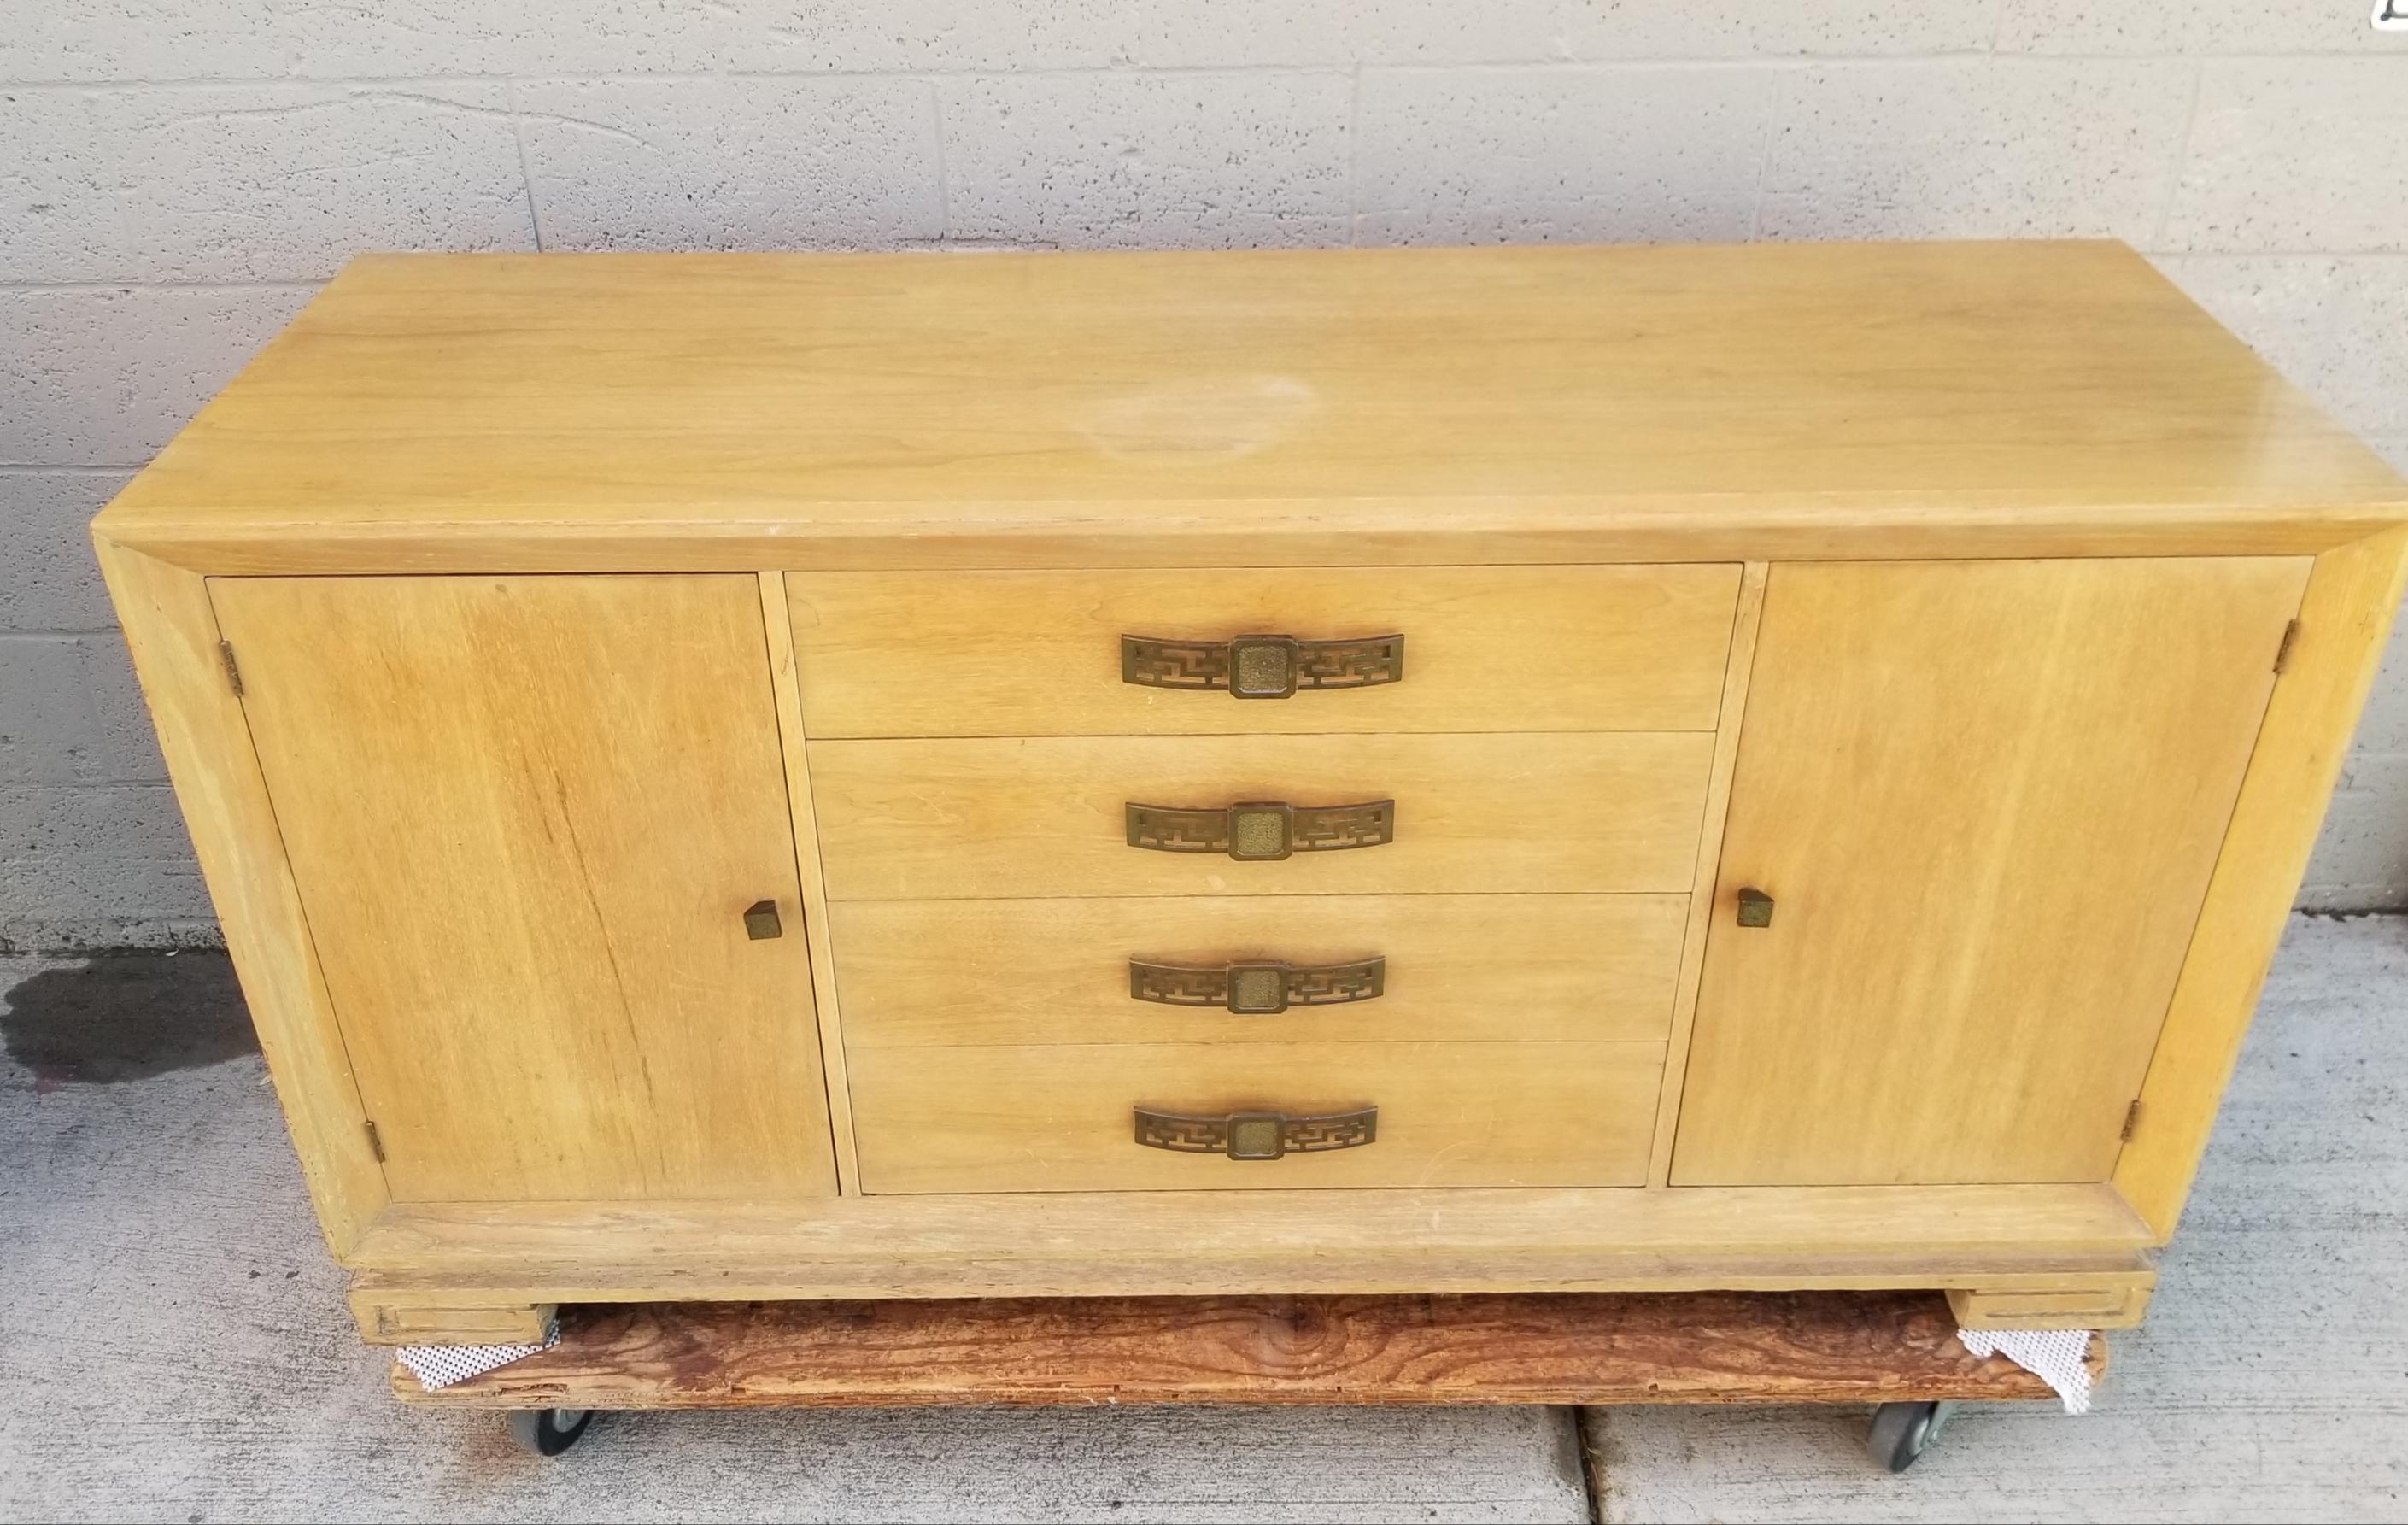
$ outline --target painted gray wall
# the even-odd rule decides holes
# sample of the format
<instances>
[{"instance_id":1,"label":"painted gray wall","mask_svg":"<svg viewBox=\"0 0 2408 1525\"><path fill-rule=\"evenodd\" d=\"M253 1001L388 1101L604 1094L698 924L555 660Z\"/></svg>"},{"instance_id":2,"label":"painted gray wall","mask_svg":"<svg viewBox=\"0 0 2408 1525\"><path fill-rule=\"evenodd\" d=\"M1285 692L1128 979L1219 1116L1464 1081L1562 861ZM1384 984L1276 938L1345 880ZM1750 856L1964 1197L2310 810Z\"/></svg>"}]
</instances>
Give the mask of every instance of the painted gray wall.
<instances>
[{"instance_id":1,"label":"painted gray wall","mask_svg":"<svg viewBox=\"0 0 2408 1525\"><path fill-rule=\"evenodd\" d=\"M1652 0L894 0L841 6L761 0L39 0L0 27L0 947L208 940L211 918L82 536L84 521L355 250L1191 246L2106 236L2127 238L2403 468L2408 467L2408 35L2373 32L2367 0L2272 0L2173 8L2083 0L1798 0L1713 7ZM2318 909L2408 906L2408 639L2396 642L2303 894Z\"/></svg>"}]
</instances>

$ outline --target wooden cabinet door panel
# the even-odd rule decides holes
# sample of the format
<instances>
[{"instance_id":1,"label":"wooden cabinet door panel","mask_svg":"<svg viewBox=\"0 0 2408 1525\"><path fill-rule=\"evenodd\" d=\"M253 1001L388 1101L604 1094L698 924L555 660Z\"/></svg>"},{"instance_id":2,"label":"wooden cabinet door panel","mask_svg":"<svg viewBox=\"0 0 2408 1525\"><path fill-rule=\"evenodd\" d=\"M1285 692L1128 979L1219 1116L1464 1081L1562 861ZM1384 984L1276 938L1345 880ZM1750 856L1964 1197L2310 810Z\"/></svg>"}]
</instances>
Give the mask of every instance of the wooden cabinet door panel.
<instances>
[{"instance_id":1,"label":"wooden cabinet door panel","mask_svg":"<svg viewBox=\"0 0 2408 1525\"><path fill-rule=\"evenodd\" d=\"M835 1177L758 584L749 576L627 576L214 579L211 598L243 676L243 703L334 1006L397 1201L620 1200L832 1194ZM750 939L742 913L762 899L778 903L785 935Z\"/></svg>"},{"instance_id":2,"label":"wooden cabinet door panel","mask_svg":"<svg viewBox=\"0 0 2408 1525\"><path fill-rule=\"evenodd\" d=\"M2301 557L1784 565L1771 570L1739 754L1673 1162L1674 1185L2065 1182L2104 1179L2161 1024L2274 679L2272 666L2308 575ZM1737 893L1752 885L1774 898L1769 927L1736 926Z\"/></svg>"}]
</instances>

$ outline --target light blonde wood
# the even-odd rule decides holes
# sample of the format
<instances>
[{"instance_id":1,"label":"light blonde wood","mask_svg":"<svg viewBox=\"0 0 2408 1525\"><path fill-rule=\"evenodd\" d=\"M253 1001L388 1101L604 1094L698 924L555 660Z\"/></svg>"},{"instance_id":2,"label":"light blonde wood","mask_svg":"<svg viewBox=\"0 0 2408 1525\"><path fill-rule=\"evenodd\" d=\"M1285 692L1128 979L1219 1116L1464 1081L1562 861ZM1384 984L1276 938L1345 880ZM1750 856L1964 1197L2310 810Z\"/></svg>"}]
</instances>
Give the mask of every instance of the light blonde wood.
<instances>
[{"instance_id":1,"label":"light blonde wood","mask_svg":"<svg viewBox=\"0 0 2408 1525\"><path fill-rule=\"evenodd\" d=\"M1675 896L1413 895L1406 896L1228 897L839 902L831 917L847 1014L847 1042L856 1047L1282 1041L1341 1042L1539 1039L1662 1041L1670 1016L1685 899ZM1270 1017L1140 1001L1129 995L1128 959L1199 965L1275 958L1304 966L1377 957L1387 958L1383 993L1367 1001L1303 1007Z\"/></svg>"},{"instance_id":2,"label":"light blonde wood","mask_svg":"<svg viewBox=\"0 0 2408 1525\"><path fill-rule=\"evenodd\" d=\"M1195 734L1570 730L1700 730L1713 728L1739 569L1729 566L1024 573L824 573L789 576L805 702L814 737ZM1225 691L1180 691L1131 684L1122 679L1121 636L1213 641L1266 632L1310 640L1405 635L1404 682L1338 691L1304 691L1281 700L1240 700Z\"/></svg>"},{"instance_id":3,"label":"light blonde wood","mask_svg":"<svg viewBox=\"0 0 2408 1525\"><path fill-rule=\"evenodd\" d=\"M2137 1129L2116 1158L2113 1179L2163 1238L2174 1229L2302 875L2408 581L2408 529L2371 539L2317 558L2300 614L2300 627L2269 705L2253 759L2140 1096L2143 1110Z\"/></svg>"},{"instance_id":4,"label":"light blonde wood","mask_svg":"<svg viewBox=\"0 0 2408 1525\"><path fill-rule=\"evenodd\" d=\"M817 1195L836 1188L803 939L749 940L741 914L757 899L800 916L756 582L743 577L216 581L211 597L243 670L245 710L396 1200Z\"/></svg>"},{"instance_id":5,"label":"light blonde wood","mask_svg":"<svg viewBox=\"0 0 2408 1525\"><path fill-rule=\"evenodd\" d=\"M977 260L806 255L367 259L347 272L102 515L95 538L329 1237L378 1305L472 1315L591 1300L1879 1286L2065 1295L2130 1283L2172 1225L2403 579L2408 486L2126 250L2028 244L1108 255ZM1455 1084L1467 1048L1521 1051L1672 1031L1668 1079L1609 1125L1655 1137L1650 1181L1690 1180L1691 1098L1725 1060L1736 1138L1782 1180L2069 1176L2054 1185L1494 1190L1478 1187L835 1196L852 1054L902 1069L1127 1019L1063 1006L1070 963L978 1011L964 977L1056 926L1080 940L1196 911L1240 929L1259 913L1382 914L1473 958L1464 917L1541 904L1478 950L1493 961L1576 905L1616 917L1681 895L1715 919L1660 967L1633 940L1518 969L1546 987L1594 959L1591 999L1405 996L1432 1012L1426 1087ZM281 636L259 755L219 666L204 573L454 573L458 602L509 573L731 573L695 619L603 618L599 644L434 634L472 698L406 718L375 698L429 649L417 626L378 680L343 682L379 584L329 588ZM1405 685L1268 704L1137 692L1063 664L1124 612L1281 625L1368 611L1360 588L1413 609ZM429 1181L417 1128L377 1108L402 1196L499 1200L391 1202L356 1091L408 1042L516 1045L414 1105L524 1098L540 1126L770 1140L739 1168L636 1183L650 1201L575 1202L627 1138L549 1160L464 1147ZM1258 866L1126 849L1121 802L1204 803L1345 789L1402 799L1398 845ZM526 908L580 904L576 875L515 887L493 858L538 852L539 797L499 834L442 793L547 754L514 742L543 727L615 813L578 819L597 906L636 906L655 942L572 945ZM1730 839L1815 844L1847 886L1837 906L1777 885L1776 950L1800 922L1839 927L1822 979L1786 964L1723 1041L1730 894L1765 866L1721 848ZM1989 599L1869 597L1829 616L1894 627L1878 663L1827 644L1781 667L1772 643L1784 580L1883 574L1787 564L1966 558L2046 563L1935 574L2042 585ZM608 952L677 1039L742 1028L663 1123L595 1058L632 1050L563 1014L609 1010ZM2239 569L2194 597L2163 591L2196 555L2316 557L2297 648L2240 781L2276 568ZM1873 835L1846 802L1925 764L1911 831ZM1586 660L1552 669L1544 705L1494 655L1548 629ZM1774 564L1758 669L1731 603L1737 563ZM700 909L679 877L706 857L780 883ZM780 943L723 944L757 892L800 911ZM1184 1043L1228 1063L1226 1027L1164 1008ZM732 961L767 948L781 972L736 1000ZM916 926L967 968L951 977L905 945ZM1773 741L1852 727L1858 755ZM444 1005L426 992L473 976L496 1000ZM355 987L386 1049L351 1049ZM441 888L366 904L437 862ZM840 738L893 725L987 740ZM845 1043L838 996L879 1012ZM2128 1145L2113 1141L2136 1086L2146 1102ZM2078 558L2140 557L2129 581Z\"/></svg>"},{"instance_id":6,"label":"light blonde wood","mask_svg":"<svg viewBox=\"0 0 2408 1525\"><path fill-rule=\"evenodd\" d=\"M557 1313L555 1305L517 1303L455 1307L399 1305L380 1302L354 1293L349 1301L363 1341L373 1345L462 1345L542 1343Z\"/></svg>"},{"instance_id":7,"label":"light blonde wood","mask_svg":"<svg viewBox=\"0 0 2408 1525\"><path fill-rule=\"evenodd\" d=\"M2144 1269L2148 1230L2110 1187L2094 1184L2039 1187L1490 1190L1472 1188L872 1196L810 1202L397 1204L382 1216L351 1259L362 1293L396 1304L882 1297L1154 1295L1204 1292L1776 1289L1955 1286L2063 1289L2105 1273Z\"/></svg>"},{"instance_id":8,"label":"light blonde wood","mask_svg":"<svg viewBox=\"0 0 2408 1525\"><path fill-rule=\"evenodd\" d=\"M232 690L220 648L220 634L203 578L94 537L98 560L123 631L198 861L202 867L328 1246L339 1259L390 1201L385 1177L369 1141L356 1081L282 844L240 702Z\"/></svg>"},{"instance_id":9,"label":"light blonde wood","mask_svg":"<svg viewBox=\"0 0 2408 1525\"><path fill-rule=\"evenodd\" d=\"M391 1388L402 1402L453 1408L582 1407L607 1411L776 1406L1202 1404L1771 1403L2054 1399L2045 1381L2000 1354L1979 1360L1965 1350L1943 1299L1927 1293L1700 1294L1642 1298L1552 1294L1459 1297L950 1300L818 1304L644 1305L573 1310L552 1349L431 1392L397 1361ZM2086 1363L2095 1385L2107 1370L2106 1341L2094 1338Z\"/></svg>"},{"instance_id":10,"label":"light blonde wood","mask_svg":"<svg viewBox=\"0 0 2408 1525\"><path fill-rule=\"evenodd\" d=\"M859 1050L852 1056L864 1190L870 1192L1213 1190L1374 1186L1629 1186L1643 1180L1661 1043L1224 1043ZM1369 1145L1254 1161L1143 1147L1133 1142L1133 1106L1189 1114L1271 1111L1311 1114L1379 1106L1377 1139Z\"/></svg>"},{"instance_id":11,"label":"light blonde wood","mask_svg":"<svg viewBox=\"0 0 2408 1525\"><path fill-rule=\"evenodd\" d=\"M1769 568L1759 561L1745 566L1725 669L1720 713L1725 717L1714 746L1693 885L1685 912L1671 1023L1657 1104L1657 1121L1651 1151L1649 1185L1669 1186L1680 1103L1702 971L1705 942L1715 901L1714 890L1747 689L1753 665Z\"/></svg>"},{"instance_id":12,"label":"light blonde wood","mask_svg":"<svg viewBox=\"0 0 2408 1525\"><path fill-rule=\"evenodd\" d=\"M1072 738L811 741L809 752L831 899L1307 893L1679 891L1690 885L1713 738L1705 732L1530 735ZM1223 855L1154 852L1126 844L1125 804L1211 809L1252 799L1315 806L1397 800L1396 841L1379 846L1297 854L1282 861L1238 862Z\"/></svg>"},{"instance_id":13,"label":"light blonde wood","mask_svg":"<svg viewBox=\"0 0 2408 1525\"><path fill-rule=\"evenodd\" d=\"M684 568L706 541L723 568L1293 565L1986 554L2129 554L2325 546L2398 521L2406 494L2397 477L2127 249L2109 244L1964 243L1130 253L947 258L903 255L379 256L355 261L108 511L112 534L148 550L260 569Z\"/></svg>"},{"instance_id":14,"label":"light blonde wood","mask_svg":"<svg viewBox=\"0 0 2408 1525\"><path fill-rule=\"evenodd\" d=\"M760 575L759 589L783 768L784 793L795 842L804 921L798 931L806 941L839 1189L850 1194L860 1190L833 952L833 930L826 896L804 740L805 736L784 573L770 572Z\"/></svg>"},{"instance_id":15,"label":"light blonde wood","mask_svg":"<svg viewBox=\"0 0 2408 1525\"><path fill-rule=\"evenodd\" d=\"M2177 975L2273 681L2272 664L2308 573L2301 559L1779 566L1770 574L1684 1097L1671 1180L1685 1185L2098 1180L2108 1174ZM1776 899L1772 926L1742 929L1732 920L1738 890L1752 885Z\"/></svg>"},{"instance_id":16,"label":"light blonde wood","mask_svg":"<svg viewBox=\"0 0 2408 1525\"><path fill-rule=\"evenodd\" d=\"M2111 1330L2137 1327L2143 1320L2157 1281L2154 1270L2100 1277L2095 1285L2058 1290L2035 1289L1951 1288L1945 1293L1950 1309L1959 1328L1987 1330L2057 1330L2071 1328Z\"/></svg>"}]
</instances>

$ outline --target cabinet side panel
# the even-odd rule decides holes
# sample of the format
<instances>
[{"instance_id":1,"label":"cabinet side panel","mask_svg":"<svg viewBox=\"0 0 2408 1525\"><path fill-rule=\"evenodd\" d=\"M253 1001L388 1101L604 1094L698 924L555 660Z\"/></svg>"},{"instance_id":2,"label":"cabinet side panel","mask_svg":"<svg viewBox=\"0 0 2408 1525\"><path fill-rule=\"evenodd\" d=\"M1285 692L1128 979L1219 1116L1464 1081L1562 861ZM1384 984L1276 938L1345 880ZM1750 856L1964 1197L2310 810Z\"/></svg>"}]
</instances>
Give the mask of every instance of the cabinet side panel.
<instances>
[{"instance_id":1,"label":"cabinet side panel","mask_svg":"<svg viewBox=\"0 0 2408 1525\"><path fill-rule=\"evenodd\" d=\"M385 1178L369 1143L358 1086L335 1015L239 701L229 683L204 578L195 573L124 549L96 535L96 554L122 626L169 771L329 1246L342 1259L390 1200Z\"/></svg>"},{"instance_id":2,"label":"cabinet side panel","mask_svg":"<svg viewBox=\"0 0 2408 1525\"><path fill-rule=\"evenodd\" d=\"M2295 897L2408 580L2408 528L2354 542L2315 558L2284 673L2277 682L2141 1095L2142 1109L2132 1136L2117 1159L2113 1181L2162 1239L2174 1230Z\"/></svg>"}]
</instances>

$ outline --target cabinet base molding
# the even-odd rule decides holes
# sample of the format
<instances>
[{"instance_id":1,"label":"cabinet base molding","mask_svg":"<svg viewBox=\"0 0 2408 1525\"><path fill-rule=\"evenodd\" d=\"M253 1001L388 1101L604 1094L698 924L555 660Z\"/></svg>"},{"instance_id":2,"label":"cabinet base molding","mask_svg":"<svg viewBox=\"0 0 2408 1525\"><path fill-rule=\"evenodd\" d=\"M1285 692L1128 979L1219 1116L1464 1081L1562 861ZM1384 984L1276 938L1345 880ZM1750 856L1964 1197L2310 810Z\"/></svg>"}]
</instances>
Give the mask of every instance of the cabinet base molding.
<instances>
[{"instance_id":1,"label":"cabinet base molding","mask_svg":"<svg viewBox=\"0 0 2408 1525\"><path fill-rule=\"evenodd\" d=\"M644 1409L960 1404L1600 1404L2043 1400L2054 1396L2043 1381L2001 1357L1973 1358L1957 1340L1946 1304L1928 1291L1855 1294L1700 1294L1651 1298L1574 1295L1011 1300L796 1303L638 1304L569 1310L555 1348L431 1393L396 1363L392 1390L409 1403L468 1408ZM2095 1384L2107 1371L2106 1339L2094 1337L2087 1360Z\"/></svg>"},{"instance_id":2,"label":"cabinet base molding","mask_svg":"<svg viewBox=\"0 0 2408 1525\"><path fill-rule=\"evenodd\" d=\"M366 1344L380 1345L530 1344L542 1342L556 1315L556 1305L524 1303L481 1305L466 1302L456 1305L383 1302L354 1289L349 1301Z\"/></svg>"},{"instance_id":3,"label":"cabinet base molding","mask_svg":"<svg viewBox=\"0 0 2408 1525\"><path fill-rule=\"evenodd\" d=\"M1464 1188L870 1197L802 1203L471 1203L391 1207L349 1255L357 1302L397 1308L679 1302L1119 1296L1976 1288L2002 1292L2079 1290L2151 1274L2149 1231L2110 1187L2075 1185L2000 1187L1494 1190Z\"/></svg>"},{"instance_id":4,"label":"cabinet base molding","mask_svg":"<svg viewBox=\"0 0 2408 1525\"><path fill-rule=\"evenodd\" d=\"M2007 1288L1988 1285L1947 1289L1947 1300L1960 1328L1987 1330L2119 1329L2137 1327L2143 1320L2157 1280L2153 1270L2122 1275L2083 1279L2079 1284L2057 1288Z\"/></svg>"}]
</instances>

